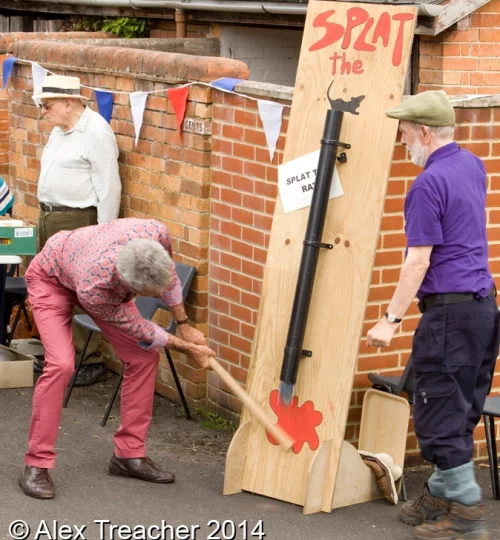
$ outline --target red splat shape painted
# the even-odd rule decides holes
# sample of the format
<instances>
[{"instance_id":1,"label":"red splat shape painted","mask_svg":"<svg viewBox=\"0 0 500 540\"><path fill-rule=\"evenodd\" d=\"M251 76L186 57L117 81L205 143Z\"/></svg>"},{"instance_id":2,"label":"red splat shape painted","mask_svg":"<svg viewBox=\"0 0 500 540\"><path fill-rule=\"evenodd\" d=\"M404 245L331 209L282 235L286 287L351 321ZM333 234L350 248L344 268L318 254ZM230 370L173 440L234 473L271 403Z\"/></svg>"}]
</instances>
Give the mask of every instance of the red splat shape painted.
<instances>
[{"instance_id":1,"label":"red splat shape painted","mask_svg":"<svg viewBox=\"0 0 500 540\"><path fill-rule=\"evenodd\" d=\"M287 407L279 398L279 390L273 390L270 395L270 404L272 409L278 418L278 425L290 435L295 441L292 447L293 453L298 454L301 450L306 442L313 451L317 449L319 445L319 438L316 432L316 428L323 421L323 416L321 412L315 410L313 402L309 401L305 402L302 406L298 407L298 397L294 396L291 402ZM268 440L275 445L280 444L267 432Z\"/></svg>"}]
</instances>

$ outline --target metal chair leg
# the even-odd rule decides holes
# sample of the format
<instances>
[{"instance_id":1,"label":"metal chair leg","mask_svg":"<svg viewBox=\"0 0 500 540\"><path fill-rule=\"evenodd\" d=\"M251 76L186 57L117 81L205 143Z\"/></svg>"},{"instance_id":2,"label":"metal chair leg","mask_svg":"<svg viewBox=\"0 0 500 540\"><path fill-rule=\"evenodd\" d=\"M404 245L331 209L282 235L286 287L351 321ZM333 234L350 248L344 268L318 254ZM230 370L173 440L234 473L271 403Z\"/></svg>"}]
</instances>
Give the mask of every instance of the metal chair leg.
<instances>
[{"instance_id":1,"label":"metal chair leg","mask_svg":"<svg viewBox=\"0 0 500 540\"><path fill-rule=\"evenodd\" d=\"M407 490L404 472L404 469L402 474L401 481L401 500L402 502L406 502L408 500L407 495Z\"/></svg>"},{"instance_id":2,"label":"metal chair leg","mask_svg":"<svg viewBox=\"0 0 500 540\"><path fill-rule=\"evenodd\" d=\"M175 384L179 394L185 413L187 419L190 420L192 419L188 405L177 374L173 360L168 350L165 348L166 355L171 369ZM105 427L123 380L125 368L125 366L123 366L116 384L112 395L109 401L101 423L101 426Z\"/></svg>"},{"instance_id":3,"label":"metal chair leg","mask_svg":"<svg viewBox=\"0 0 500 540\"><path fill-rule=\"evenodd\" d=\"M24 303L25 300L27 295L24 295L22 302L19 304L17 312L9 334L7 338L6 345L8 347L9 347L13 338L15 331L15 330L20 319L21 312L26 310ZM28 320L27 316L27 312L26 315L27 320Z\"/></svg>"},{"instance_id":4,"label":"metal chair leg","mask_svg":"<svg viewBox=\"0 0 500 540\"><path fill-rule=\"evenodd\" d=\"M485 431L488 454L489 459L490 471L492 486L493 498L496 500L500 500L500 483L499 478L498 463L496 439L494 417L485 415L483 417L485 427Z\"/></svg>"},{"instance_id":5,"label":"metal chair leg","mask_svg":"<svg viewBox=\"0 0 500 540\"><path fill-rule=\"evenodd\" d=\"M495 477L494 481L496 493L495 499L500 501L500 483L499 478L498 459L498 455L496 439L495 426L495 418L490 415L490 431L492 443L493 455L493 468Z\"/></svg>"},{"instance_id":6,"label":"metal chair leg","mask_svg":"<svg viewBox=\"0 0 500 540\"><path fill-rule=\"evenodd\" d=\"M185 411L186 419L190 420L192 419L189 408L184 393L180 384L173 360L168 349L164 348L167 358L174 380L177 389L184 409Z\"/></svg>"},{"instance_id":7,"label":"metal chair leg","mask_svg":"<svg viewBox=\"0 0 500 540\"><path fill-rule=\"evenodd\" d=\"M87 348L93 332L90 330L88 334L81 353L74 372L67 390L65 398L63 405L63 408L66 408L68 404L77 376L81 368L83 361L85 357L85 353Z\"/></svg>"},{"instance_id":8,"label":"metal chair leg","mask_svg":"<svg viewBox=\"0 0 500 540\"><path fill-rule=\"evenodd\" d=\"M125 365L123 365L120 373L119 378L116 384L112 395L109 401L100 426L104 427L106 424L112 409L114 402L116 398L124 377Z\"/></svg>"},{"instance_id":9,"label":"metal chair leg","mask_svg":"<svg viewBox=\"0 0 500 540\"><path fill-rule=\"evenodd\" d=\"M26 295L23 300L22 305L21 303L22 309L22 313L24 314L29 332L33 331L32 330L32 325L29 319L28 313L26 307L25 302L27 295Z\"/></svg>"}]
</instances>

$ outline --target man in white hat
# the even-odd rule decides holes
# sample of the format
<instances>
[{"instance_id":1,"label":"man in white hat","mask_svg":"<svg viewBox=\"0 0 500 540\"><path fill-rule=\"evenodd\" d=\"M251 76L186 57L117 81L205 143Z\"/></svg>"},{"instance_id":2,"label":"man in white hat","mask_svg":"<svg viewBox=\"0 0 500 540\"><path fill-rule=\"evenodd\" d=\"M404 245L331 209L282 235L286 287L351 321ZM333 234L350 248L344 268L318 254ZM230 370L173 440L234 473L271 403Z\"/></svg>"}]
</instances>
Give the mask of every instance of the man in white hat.
<instances>
[{"instance_id":1,"label":"man in white hat","mask_svg":"<svg viewBox=\"0 0 500 540\"><path fill-rule=\"evenodd\" d=\"M40 100L44 119L54 126L41 158L41 169L38 185L38 197L40 206L39 223L39 250L43 248L48 238L62 230L74 230L81 227L109 222L118 218L121 195L121 185L118 166L118 149L113 130L102 116L85 105L79 78L57 75L47 75L44 81L41 93L33 96L35 100ZM95 354L99 350L100 334L95 334L87 348L87 358L79 373L76 385L82 386L95 383L105 371L104 365ZM83 347L86 332L75 324L74 333L75 352L78 357Z\"/></svg>"}]
</instances>

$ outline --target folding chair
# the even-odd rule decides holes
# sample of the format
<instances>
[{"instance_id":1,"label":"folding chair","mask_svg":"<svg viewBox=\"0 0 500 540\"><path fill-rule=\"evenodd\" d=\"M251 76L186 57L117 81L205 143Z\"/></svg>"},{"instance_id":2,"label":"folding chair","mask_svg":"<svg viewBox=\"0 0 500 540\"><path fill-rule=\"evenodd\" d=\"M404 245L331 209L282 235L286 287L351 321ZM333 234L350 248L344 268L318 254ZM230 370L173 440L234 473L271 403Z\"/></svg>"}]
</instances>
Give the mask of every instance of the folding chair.
<instances>
[{"instance_id":1,"label":"folding chair","mask_svg":"<svg viewBox=\"0 0 500 540\"><path fill-rule=\"evenodd\" d=\"M483 418L484 422L487 446L489 461L492 486L493 498L496 500L500 500L500 488L498 464L497 448L495 428L495 417L500 417L500 396L492 397L486 399L483 409Z\"/></svg>"},{"instance_id":2,"label":"folding chair","mask_svg":"<svg viewBox=\"0 0 500 540\"><path fill-rule=\"evenodd\" d=\"M74 373L67 390L63 406L65 408L67 407L74 385L77 375L82 365L86 350L93 332L101 332L100 328L93 321L89 315L75 315L73 318L78 324L89 330L88 334L81 353ZM136 305L141 315L147 320L151 320L157 310L162 309L168 310L168 308L160 299L151 297L138 297L136 300ZM182 294L184 302L188 294L193 278L196 271L194 267L180 263L175 263L177 273L182 285ZM164 348L167 358L185 413L187 420L191 419L190 411L186 400L169 350ZM122 366L120 374L107 407L102 421L100 426L105 426L117 395L123 380L125 366ZM175 333L177 327L176 322L172 319L166 331L173 334Z\"/></svg>"},{"instance_id":3,"label":"folding chair","mask_svg":"<svg viewBox=\"0 0 500 540\"><path fill-rule=\"evenodd\" d=\"M368 378L372 383L372 388L373 388L396 395L403 393L407 393L407 398L410 404L413 404L414 382L414 376L412 366L412 357L410 357L401 376L393 376L374 373L368 374ZM407 501L407 493L405 479L403 474L401 488L403 501Z\"/></svg>"},{"instance_id":4,"label":"folding chair","mask_svg":"<svg viewBox=\"0 0 500 540\"><path fill-rule=\"evenodd\" d=\"M392 394L399 395L404 392L408 395L408 400L411 405L413 403L414 383L414 377L412 367L412 357L410 357L401 376L393 376L374 373L368 374L368 378L372 383L372 387Z\"/></svg>"}]
</instances>

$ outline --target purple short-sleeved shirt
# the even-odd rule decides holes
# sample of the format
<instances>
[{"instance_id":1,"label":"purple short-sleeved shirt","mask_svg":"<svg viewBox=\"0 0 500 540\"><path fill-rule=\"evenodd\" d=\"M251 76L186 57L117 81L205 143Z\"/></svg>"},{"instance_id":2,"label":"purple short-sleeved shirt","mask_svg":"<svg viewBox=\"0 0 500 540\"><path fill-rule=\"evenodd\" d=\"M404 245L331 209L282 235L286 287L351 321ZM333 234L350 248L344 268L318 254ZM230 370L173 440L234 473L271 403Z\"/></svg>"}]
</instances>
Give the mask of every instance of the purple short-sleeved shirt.
<instances>
[{"instance_id":1,"label":"purple short-sleeved shirt","mask_svg":"<svg viewBox=\"0 0 500 540\"><path fill-rule=\"evenodd\" d=\"M430 266L417 295L420 299L428 294L470 292L482 297L487 296L494 282L488 267L488 247L486 233L485 201L486 197L486 174L484 166L480 159L453 142L442 147L431 154L426 163L424 171L417 177L408 193L405 204L405 229L408 247L433 245Z\"/></svg>"}]
</instances>

